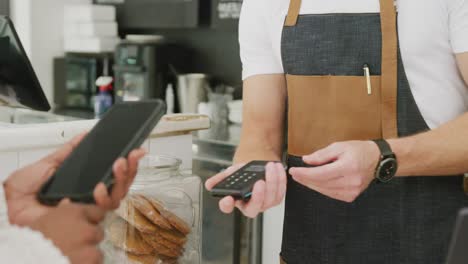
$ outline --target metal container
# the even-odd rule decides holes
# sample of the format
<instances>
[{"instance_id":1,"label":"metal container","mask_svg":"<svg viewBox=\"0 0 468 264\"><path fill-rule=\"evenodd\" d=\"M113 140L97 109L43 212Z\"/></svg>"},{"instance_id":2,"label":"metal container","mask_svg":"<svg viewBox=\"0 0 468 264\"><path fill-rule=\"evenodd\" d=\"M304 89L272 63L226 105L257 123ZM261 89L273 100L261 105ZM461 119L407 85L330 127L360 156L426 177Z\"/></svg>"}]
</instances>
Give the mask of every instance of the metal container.
<instances>
[{"instance_id":1,"label":"metal container","mask_svg":"<svg viewBox=\"0 0 468 264\"><path fill-rule=\"evenodd\" d=\"M178 75L177 86L177 94L180 106L181 113L197 113L199 103L207 101L207 94L206 90L210 88L209 87L208 76L204 74L192 74L188 74Z\"/></svg>"}]
</instances>

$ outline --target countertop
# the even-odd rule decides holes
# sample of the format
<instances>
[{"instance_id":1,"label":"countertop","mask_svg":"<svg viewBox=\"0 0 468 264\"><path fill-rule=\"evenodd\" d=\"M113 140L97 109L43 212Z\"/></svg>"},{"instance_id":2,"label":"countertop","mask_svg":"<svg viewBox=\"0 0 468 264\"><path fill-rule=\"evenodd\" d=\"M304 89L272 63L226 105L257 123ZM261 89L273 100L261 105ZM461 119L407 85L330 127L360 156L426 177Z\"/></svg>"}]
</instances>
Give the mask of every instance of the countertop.
<instances>
[{"instance_id":1,"label":"countertop","mask_svg":"<svg viewBox=\"0 0 468 264\"><path fill-rule=\"evenodd\" d=\"M77 135L92 128L99 120L78 120L74 118L59 116L49 113L45 113L27 110L9 110L1 109L0 114L0 139L2 143L0 146L0 151L5 151L21 149L39 148L43 146L47 146L60 145ZM149 137L159 137L177 134L184 134L198 130L210 128L210 121L207 116L199 115L174 114L164 116L152 132Z\"/></svg>"}]
</instances>

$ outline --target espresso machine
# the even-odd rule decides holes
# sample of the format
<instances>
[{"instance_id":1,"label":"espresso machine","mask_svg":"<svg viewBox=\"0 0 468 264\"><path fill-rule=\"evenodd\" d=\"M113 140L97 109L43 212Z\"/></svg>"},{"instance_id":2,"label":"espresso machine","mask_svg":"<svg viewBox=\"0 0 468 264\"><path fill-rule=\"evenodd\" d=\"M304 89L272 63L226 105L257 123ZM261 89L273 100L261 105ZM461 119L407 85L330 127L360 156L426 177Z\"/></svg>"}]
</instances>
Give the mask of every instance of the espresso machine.
<instances>
[{"instance_id":1,"label":"espresso machine","mask_svg":"<svg viewBox=\"0 0 468 264\"><path fill-rule=\"evenodd\" d=\"M185 71L191 68L190 62L192 61L188 49L176 44L172 44L165 41L160 37L133 36L119 44L116 50L115 55L114 73L115 77L115 99L116 103L128 101L137 101L154 98L165 99L165 92L169 83L175 83L176 76L175 69ZM176 113L179 110L175 109Z\"/></svg>"}]
</instances>

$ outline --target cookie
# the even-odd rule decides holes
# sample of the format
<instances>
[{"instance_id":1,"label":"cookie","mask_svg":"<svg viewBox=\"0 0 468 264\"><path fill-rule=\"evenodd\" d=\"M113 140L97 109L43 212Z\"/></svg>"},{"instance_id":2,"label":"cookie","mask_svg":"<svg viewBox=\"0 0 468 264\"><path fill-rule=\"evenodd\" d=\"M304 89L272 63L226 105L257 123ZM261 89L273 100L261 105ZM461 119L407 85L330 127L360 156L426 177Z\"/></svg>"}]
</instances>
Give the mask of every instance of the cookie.
<instances>
[{"instance_id":1,"label":"cookie","mask_svg":"<svg viewBox=\"0 0 468 264\"><path fill-rule=\"evenodd\" d=\"M165 209L161 202L154 198L148 197L143 197L146 198L148 202L149 201L154 208L159 211L162 216L166 219L167 219L171 226L178 230L180 232L185 235L189 234L191 230L190 226L182 219L175 214L170 211Z\"/></svg>"},{"instance_id":2,"label":"cookie","mask_svg":"<svg viewBox=\"0 0 468 264\"><path fill-rule=\"evenodd\" d=\"M161 263L159 262L159 258L155 255L137 255L129 253L127 253L127 257L129 261L128 263L135 264L152 264Z\"/></svg>"},{"instance_id":3,"label":"cookie","mask_svg":"<svg viewBox=\"0 0 468 264\"><path fill-rule=\"evenodd\" d=\"M182 247L181 246L166 240L156 235L144 234L142 234L142 237L147 243L148 244L154 248L155 252L159 253L158 254L173 258L177 258L182 255L183 251Z\"/></svg>"},{"instance_id":4,"label":"cookie","mask_svg":"<svg viewBox=\"0 0 468 264\"><path fill-rule=\"evenodd\" d=\"M146 233L152 233L156 231L156 226L135 208L133 204L129 199L126 199L121 202L121 206L114 212L124 219L130 224L136 228L140 231Z\"/></svg>"},{"instance_id":5,"label":"cookie","mask_svg":"<svg viewBox=\"0 0 468 264\"><path fill-rule=\"evenodd\" d=\"M122 219L115 219L110 225L108 230L109 238L112 244L118 248L120 248L127 252L140 255L144 255L152 253L154 250L148 243L144 241L137 229L130 225Z\"/></svg>"},{"instance_id":6,"label":"cookie","mask_svg":"<svg viewBox=\"0 0 468 264\"><path fill-rule=\"evenodd\" d=\"M167 219L162 216L161 216L160 212L153 207L149 201L142 196L140 195L132 195L129 199L130 203L141 213L153 223L157 226L161 228L171 230L172 226Z\"/></svg>"},{"instance_id":7,"label":"cookie","mask_svg":"<svg viewBox=\"0 0 468 264\"><path fill-rule=\"evenodd\" d=\"M178 245L184 246L183 245L187 242L187 237L178 231L176 230L164 230L166 229L157 228L156 232L154 233L158 236L162 237L162 238Z\"/></svg>"},{"instance_id":8,"label":"cookie","mask_svg":"<svg viewBox=\"0 0 468 264\"><path fill-rule=\"evenodd\" d=\"M160 256L156 254L146 255L137 255L129 253L127 253L128 263L133 264L175 264L177 263L177 259Z\"/></svg>"}]
</instances>

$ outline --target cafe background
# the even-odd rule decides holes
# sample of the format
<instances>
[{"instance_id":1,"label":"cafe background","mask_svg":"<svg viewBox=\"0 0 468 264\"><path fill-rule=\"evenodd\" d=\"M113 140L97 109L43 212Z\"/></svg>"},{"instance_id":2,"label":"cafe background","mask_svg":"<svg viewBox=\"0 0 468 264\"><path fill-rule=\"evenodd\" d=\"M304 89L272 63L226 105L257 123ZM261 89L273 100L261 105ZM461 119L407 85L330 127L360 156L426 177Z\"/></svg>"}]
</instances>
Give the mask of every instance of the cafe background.
<instances>
[{"instance_id":1,"label":"cafe background","mask_svg":"<svg viewBox=\"0 0 468 264\"><path fill-rule=\"evenodd\" d=\"M113 103L157 97L166 100L173 112L198 113L209 115L212 121L211 129L194 133L192 144L192 171L204 180L230 165L240 136L242 100L241 66L238 39L238 21L242 0L39 0L0 0L0 14L11 17L44 91L53 108L49 114L81 119L92 119L100 116L96 108L105 105L106 94L112 98ZM249 220L237 213L230 215L222 215L217 208L217 201L204 191L203 195L202 228L202 263L276 263L280 247L283 211L282 205L254 220ZM113 7L115 15L107 9L89 12L96 4ZM96 83L96 79L103 76L112 78L105 78ZM110 83L113 89L101 88ZM42 121L51 117L41 116ZM86 28L78 27L82 24L87 24ZM79 9L85 5L89 9Z\"/></svg>"}]
</instances>

